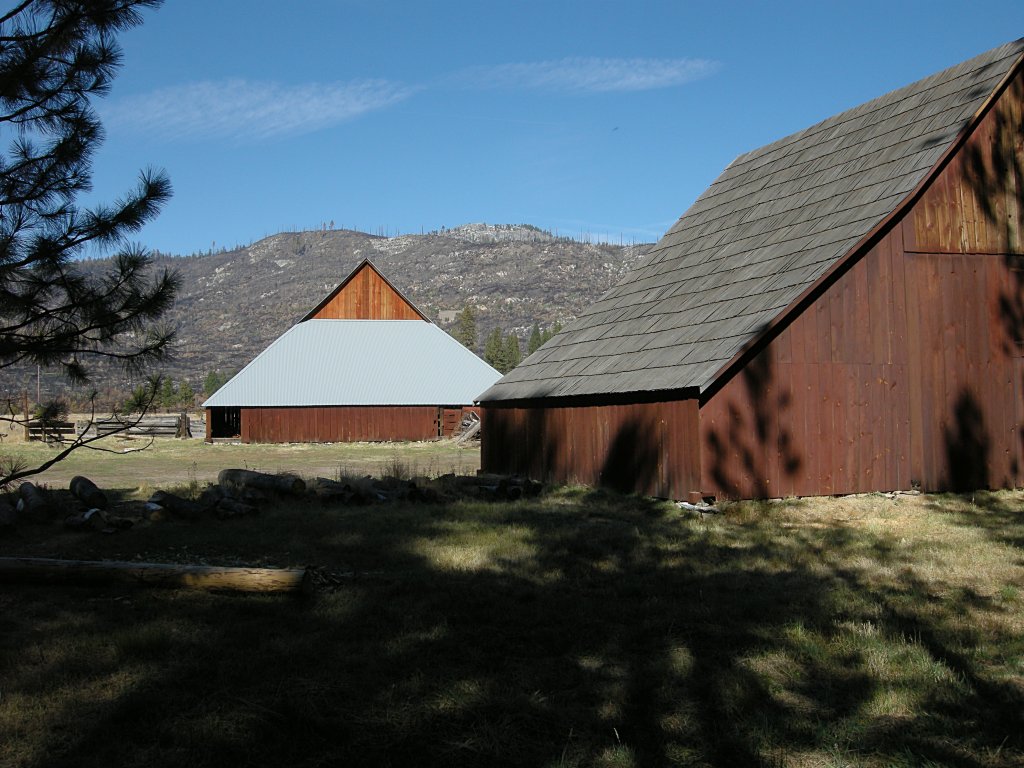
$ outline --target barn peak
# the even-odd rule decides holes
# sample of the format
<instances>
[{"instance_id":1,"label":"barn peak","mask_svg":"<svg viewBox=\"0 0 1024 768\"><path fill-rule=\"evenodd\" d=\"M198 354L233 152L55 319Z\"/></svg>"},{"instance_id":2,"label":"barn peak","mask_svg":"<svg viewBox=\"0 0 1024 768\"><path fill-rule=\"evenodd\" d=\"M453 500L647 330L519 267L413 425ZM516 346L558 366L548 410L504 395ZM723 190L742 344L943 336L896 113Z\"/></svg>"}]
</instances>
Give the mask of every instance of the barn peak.
<instances>
[{"instance_id":1,"label":"barn peak","mask_svg":"<svg viewBox=\"0 0 1024 768\"><path fill-rule=\"evenodd\" d=\"M315 319L387 320L421 320L430 322L426 315L384 276L369 259L363 259L348 276L315 307L302 318L300 322Z\"/></svg>"}]
</instances>

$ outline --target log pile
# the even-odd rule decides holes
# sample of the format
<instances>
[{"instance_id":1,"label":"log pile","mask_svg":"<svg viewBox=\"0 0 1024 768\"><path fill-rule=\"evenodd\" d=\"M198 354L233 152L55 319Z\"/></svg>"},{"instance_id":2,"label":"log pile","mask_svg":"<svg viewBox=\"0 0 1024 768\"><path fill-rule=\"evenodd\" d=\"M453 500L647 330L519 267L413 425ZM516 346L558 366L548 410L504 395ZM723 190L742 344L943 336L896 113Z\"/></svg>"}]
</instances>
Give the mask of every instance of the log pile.
<instances>
[{"instance_id":1,"label":"log pile","mask_svg":"<svg viewBox=\"0 0 1024 768\"><path fill-rule=\"evenodd\" d=\"M287 474L274 475L241 469L226 469L219 472L218 483L205 489L197 501L188 500L164 491L158 491L151 496L146 506L148 519L153 520L163 519L167 515L186 520L194 520L210 515L223 519L252 516L258 513L260 504L272 496L303 496L306 491L305 482L296 476Z\"/></svg>"},{"instance_id":2,"label":"log pile","mask_svg":"<svg viewBox=\"0 0 1024 768\"><path fill-rule=\"evenodd\" d=\"M322 502L352 505L395 502L432 503L450 502L462 498L475 498L493 501L510 501L537 496L542 490L542 483L524 478L482 474L471 476L448 474L436 478L416 477L409 480L401 480L390 478L376 478L368 476L337 481L321 478L314 480L312 491Z\"/></svg>"},{"instance_id":3,"label":"log pile","mask_svg":"<svg viewBox=\"0 0 1024 768\"><path fill-rule=\"evenodd\" d=\"M140 510L134 501L134 517L113 512L107 495L85 476L74 476L69 485L70 496L77 504L67 505L67 495L61 497L29 482L22 483L15 494L0 498L0 535L12 531L22 523L45 524L61 518L68 529L112 533L129 528L140 518L150 522L174 519L192 522L211 517L223 520L256 516L264 505L288 498L317 500L326 505L359 506L394 503L446 503L467 498L491 501L513 501L538 495L542 489L541 483L524 478L485 474L466 476L449 474L434 478L420 476L409 479L364 477L349 477L336 480L318 477L308 485L301 479L291 474L272 475L245 469L225 469L220 472L217 484L208 486L196 500L188 499L163 490L155 491ZM116 505L123 512L124 503Z\"/></svg>"},{"instance_id":4,"label":"log pile","mask_svg":"<svg viewBox=\"0 0 1024 768\"><path fill-rule=\"evenodd\" d=\"M540 494L542 484L527 479L495 475L416 477L411 479L362 477L334 480L318 478L308 486L294 475L270 475L249 470L227 469L220 473L217 484L209 486L196 501L157 490L144 505L143 519L152 522L175 519L192 522L210 518L229 519L257 515L261 506L288 497L319 500L322 504L361 505L396 503L439 503L464 498L511 501ZM132 584L141 586L258 592L296 592L331 586L373 574L323 569L287 569L211 566L186 564L57 560L41 558L0 557L0 583L13 582L73 584ZM12 505L10 496L0 496L0 536L11 531L21 522L50 523L63 510L65 527L73 531L112 533L132 527L138 519L114 514L106 494L87 477L75 476L63 497L24 481L16 493L17 506ZM68 512L68 495L80 508Z\"/></svg>"}]
</instances>

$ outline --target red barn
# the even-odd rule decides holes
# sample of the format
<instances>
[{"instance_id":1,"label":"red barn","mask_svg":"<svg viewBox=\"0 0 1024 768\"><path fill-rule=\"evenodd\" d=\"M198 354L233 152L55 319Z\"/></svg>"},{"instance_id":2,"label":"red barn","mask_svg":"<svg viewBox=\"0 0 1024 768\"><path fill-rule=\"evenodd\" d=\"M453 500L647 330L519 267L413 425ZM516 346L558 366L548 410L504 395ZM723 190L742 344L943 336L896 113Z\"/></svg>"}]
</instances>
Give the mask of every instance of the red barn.
<instances>
[{"instance_id":1,"label":"red barn","mask_svg":"<svg viewBox=\"0 0 1024 768\"><path fill-rule=\"evenodd\" d=\"M479 397L484 413L482 464L485 471L523 473L537 478L598 484L674 499L696 494L735 498L838 494L919 487L928 490L1021 486L1024 482L1024 224L1024 107L1023 42L1017 40L735 159L666 234L643 262L564 331Z\"/></svg>"},{"instance_id":2,"label":"red barn","mask_svg":"<svg viewBox=\"0 0 1024 768\"><path fill-rule=\"evenodd\" d=\"M205 402L208 438L239 438L244 442L325 442L423 440L451 435L461 420L463 410L472 407L474 396L499 378L500 374L430 321L368 261L363 261L333 292Z\"/></svg>"}]
</instances>

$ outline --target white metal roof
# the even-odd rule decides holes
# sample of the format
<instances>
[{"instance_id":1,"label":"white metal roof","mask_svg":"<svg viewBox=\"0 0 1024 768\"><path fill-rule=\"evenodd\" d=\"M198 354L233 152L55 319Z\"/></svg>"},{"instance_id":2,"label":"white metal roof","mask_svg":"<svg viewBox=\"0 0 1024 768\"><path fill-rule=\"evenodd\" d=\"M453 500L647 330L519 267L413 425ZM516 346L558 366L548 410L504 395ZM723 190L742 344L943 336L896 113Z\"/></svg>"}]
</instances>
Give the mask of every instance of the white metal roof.
<instances>
[{"instance_id":1,"label":"white metal roof","mask_svg":"<svg viewBox=\"0 0 1024 768\"><path fill-rule=\"evenodd\" d=\"M339 320L313 319L298 323L281 336L204 403L204 407L324 406L333 405L467 405L500 378L500 373L431 322L419 320Z\"/></svg>"}]
</instances>

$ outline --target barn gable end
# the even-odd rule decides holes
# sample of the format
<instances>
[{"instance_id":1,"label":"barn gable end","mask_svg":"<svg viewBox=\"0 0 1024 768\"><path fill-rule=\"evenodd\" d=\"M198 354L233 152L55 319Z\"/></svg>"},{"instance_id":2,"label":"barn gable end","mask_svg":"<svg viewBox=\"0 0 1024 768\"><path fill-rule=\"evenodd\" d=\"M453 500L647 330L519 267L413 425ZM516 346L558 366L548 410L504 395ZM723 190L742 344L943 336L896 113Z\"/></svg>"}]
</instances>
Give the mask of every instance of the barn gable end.
<instances>
[{"instance_id":1,"label":"barn gable end","mask_svg":"<svg viewBox=\"0 0 1024 768\"><path fill-rule=\"evenodd\" d=\"M1024 154L1021 150L1024 76L1019 70L973 129L871 247L847 260L842 274L819 287L786 325L751 349L732 377L723 376L701 399L701 438L705 453L701 488L719 496L741 497L835 494L917 487L934 490L1024 486L1024 454L1020 431L1024 420L1024 278L1021 183Z\"/></svg>"},{"instance_id":2,"label":"barn gable end","mask_svg":"<svg viewBox=\"0 0 1024 768\"><path fill-rule=\"evenodd\" d=\"M631 452L653 457L657 475L695 476L690 487L651 484L640 472L634 490L681 498L691 492L728 497L812 495L919 487L935 489L1022 485L1024 270L1021 232L1024 82L1020 40L737 159L658 244L652 256L567 330L481 397L487 426L504 424L516 409L532 411L533 424L573 393L615 392L621 403L645 400L695 404L698 425L694 431L669 408L661 409L661 428L640 430ZM495 472L535 446L494 448L485 430L483 468ZM603 483L601 475L572 460L570 468L534 467L536 475ZM686 437L659 438L675 430L692 430ZM588 459L590 465L606 465L608 454ZM503 429L515 446L522 433ZM575 443L572 432L561 431L562 443Z\"/></svg>"},{"instance_id":3,"label":"barn gable end","mask_svg":"<svg viewBox=\"0 0 1024 768\"><path fill-rule=\"evenodd\" d=\"M429 319L378 271L369 260L363 260L347 278L302 319L401 320Z\"/></svg>"}]
</instances>

